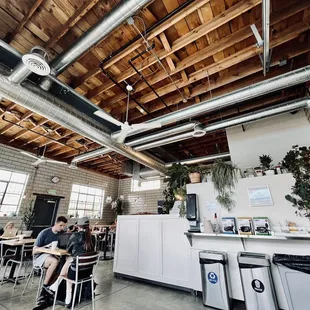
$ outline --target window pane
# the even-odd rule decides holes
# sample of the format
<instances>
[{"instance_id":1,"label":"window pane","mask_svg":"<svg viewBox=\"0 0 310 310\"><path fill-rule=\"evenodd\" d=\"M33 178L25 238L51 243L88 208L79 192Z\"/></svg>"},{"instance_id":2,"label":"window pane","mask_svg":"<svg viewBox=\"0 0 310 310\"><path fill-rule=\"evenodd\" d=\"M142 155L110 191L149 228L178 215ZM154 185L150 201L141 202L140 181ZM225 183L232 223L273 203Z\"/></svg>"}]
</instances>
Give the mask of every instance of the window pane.
<instances>
[{"instance_id":1,"label":"window pane","mask_svg":"<svg viewBox=\"0 0 310 310\"><path fill-rule=\"evenodd\" d=\"M80 194L79 197L79 201L86 202L87 195L83 194Z\"/></svg>"},{"instance_id":2,"label":"window pane","mask_svg":"<svg viewBox=\"0 0 310 310\"><path fill-rule=\"evenodd\" d=\"M80 186L75 184L73 184L72 188L72 192L79 192L79 190Z\"/></svg>"},{"instance_id":3,"label":"window pane","mask_svg":"<svg viewBox=\"0 0 310 310\"><path fill-rule=\"evenodd\" d=\"M94 196L90 195L88 195L87 198L87 202L92 203L94 202Z\"/></svg>"},{"instance_id":4,"label":"window pane","mask_svg":"<svg viewBox=\"0 0 310 310\"><path fill-rule=\"evenodd\" d=\"M86 209L88 210L92 210L93 208L93 204L92 203L90 204L91 203L86 203Z\"/></svg>"},{"instance_id":5,"label":"window pane","mask_svg":"<svg viewBox=\"0 0 310 310\"><path fill-rule=\"evenodd\" d=\"M85 209L85 202L80 202L79 200L77 207L77 209L81 210L84 209Z\"/></svg>"},{"instance_id":6,"label":"window pane","mask_svg":"<svg viewBox=\"0 0 310 310\"><path fill-rule=\"evenodd\" d=\"M103 190L101 189L96 189L96 195L102 196Z\"/></svg>"},{"instance_id":7,"label":"window pane","mask_svg":"<svg viewBox=\"0 0 310 310\"><path fill-rule=\"evenodd\" d=\"M10 182L7 189L7 193L14 194L21 194L23 190L24 184L14 183L12 183Z\"/></svg>"},{"instance_id":8,"label":"window pane","mask_svg":"<svg viewBox=\"0 0 310 310\"><path fill-rule=\"evenodd\" d=\"M95 196L95 202L97 203L101 203L102 199L100 196Z\"/></svg>"},{"instance_id":9,"label":"window pane","mask_svg":"<svg viewBox=\"0 0 310 310\"><path fill-rule=\"evenodd\" d=\"M96 189L92 187L89 187L88 190L88 194L90 194L94 195L96 191Z\"/></svg>"},{"instance_id":10,"label":"window pane","mask_svg":"<svg viewBox=\"0 0 310 310\"><path fill-rule=\"evenodd\" d=\"M2 180L9 181L11 177L11 173L12 174L10 171L4 170L0 170L0 180Z\"/></svg>"},{"instance_id":11,"label":"window pane","mask_svg":"<svg viewBox=\"0 0 310 310\"><path fill-rule=\"evenodd\" d=\"M19 173L17 173L13 172L11 178L11 180L12 182L25 183L27 176L27 175Z\"/></svg>"},{"instance_id":12,"label":"window pane","mask_svg":"<svg viewBox=\"0 0 310 310\"><path fill-rule=\"evenodd\" d=\"M9 215L9 213L16 212L16 211L18 207L17 205L2 205L0 211L1 209L2 214L3 212L2 217L4 214Z\"/></svg>"},{"instance_id":13,"label":"window pane","mask_svg":"<svg viewBox=\"0 0 310 310\"><path fill-rule=\"evenodd\" d=\"M3 204L16 205L18 205L20 197L20 195L6 194L3 200Z\"/></svg>"},{"instance_id":14,"label":"window pane","mask_svg":"<svg viewBox=\"0 0 310 310\"><path fill-rule=\"evenodd\" d=\"M86 186L80 186L80 193L82 193L86 194L88 189Z\"/></svg>"},{"instance_id":15,"label":"window pane","mask_svg":"<svg viewBox=\"0 0 310 310\"><path fill-rule=\"evenodd\" d=\"M0 182L0 193L4 193L4 192L6 188L8 183L6 182Z\"/></svg>"},{"instance_id":16,"label":"window pane","mask_svg":"<svg viewBox=\"0 0 310 310\"><path fill-rule=\"evenodd\" d=\"M70 209L75 210L73 209L77 209L76 208L77 203L75 202L70 201L69 208Z\"/></svg>"},{"instance_id":17,"label":"window pane","mask_svg":"<svg viewBox=\"0 0 310 310\"><path fill-rule=\"evenodd\" d=\"M72 192L71 194L70 201L77 201L78 200L78 196L79 194L78 193L74 193Z\"/></svg>"}]
</instances>

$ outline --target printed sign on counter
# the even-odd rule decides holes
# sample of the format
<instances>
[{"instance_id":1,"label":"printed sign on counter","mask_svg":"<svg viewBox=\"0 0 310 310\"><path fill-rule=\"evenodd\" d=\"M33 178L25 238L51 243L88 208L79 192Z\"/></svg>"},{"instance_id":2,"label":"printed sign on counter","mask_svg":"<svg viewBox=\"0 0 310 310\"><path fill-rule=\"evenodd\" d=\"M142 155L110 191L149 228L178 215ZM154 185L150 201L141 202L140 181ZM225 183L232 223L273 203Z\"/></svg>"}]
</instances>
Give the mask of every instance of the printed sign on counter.
<instances>
[{"instance_id":1,"label":"printed sign on counter","mask_svg":"<svg viewBox=\"0 0 310 310\"><path fill-rule=\"evenodd\" d=\"M247 187L249 199L250 200L250 204L252 207L259 206L271 206L273 205L273 201L271 195L270 190L268 185L261 185L263 186Z\"/></svg>"}]
</instances>

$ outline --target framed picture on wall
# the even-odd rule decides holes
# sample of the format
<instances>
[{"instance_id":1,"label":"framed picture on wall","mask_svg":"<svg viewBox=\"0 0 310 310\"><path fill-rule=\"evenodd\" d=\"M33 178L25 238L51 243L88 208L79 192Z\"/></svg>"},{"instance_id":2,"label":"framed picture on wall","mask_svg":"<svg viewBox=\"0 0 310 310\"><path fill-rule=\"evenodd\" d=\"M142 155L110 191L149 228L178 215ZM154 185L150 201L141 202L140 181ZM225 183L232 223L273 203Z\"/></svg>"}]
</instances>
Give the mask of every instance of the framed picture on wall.
<instances>
[{"instance_id":1,"label":"framed picture on wall","mask_svg":"<svg viewBox=\"0 0 310 310\"><path fill-rule=\"evenodd\" d=\"M249 198L250 204L252 207L261 206L272 206L273 204L273 202L269 187L268 185L263 185L259 186L247 187L248 192L248 196Z\"/></svg>"}]
</instances>

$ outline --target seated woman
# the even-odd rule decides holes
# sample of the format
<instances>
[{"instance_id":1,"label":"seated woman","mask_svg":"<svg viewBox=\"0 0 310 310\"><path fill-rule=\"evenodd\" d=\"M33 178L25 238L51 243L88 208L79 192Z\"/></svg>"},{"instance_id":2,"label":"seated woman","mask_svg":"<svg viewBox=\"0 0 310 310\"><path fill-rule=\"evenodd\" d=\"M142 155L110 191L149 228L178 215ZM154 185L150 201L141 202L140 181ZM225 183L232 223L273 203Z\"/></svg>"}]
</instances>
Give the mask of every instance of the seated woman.
<instances>
[{"instance_id":1,"label":"seated woman","mask_svg":"<svg viewBox=\"0 0 310 310\"><path fill-rule=\"evenodd\" d=\"M67 259L59 275L67 277L68 275L69 268L75 257L88 252L93 252L95 248L95 243L96 241L94 236L92 236L89 225L89 221L88 217L78 218L77 225L77 232L73 233L68 242L67 248L67 252L71 254ZM66 296L65 303L67 308L71 308L72 288L72 283L66 281ZM50 288L51 290L56 291L57 285L57 280Z\"/></svg>"},{"instance_id":2,"label":"seated woman","mask_svg":"<svg viewBox=\"0 0 310 310\"><path fill-rule=\"evenodd\" d=\"M14 222L9 222L5 225L3 235L0 237L15 237L17 233L17 229L14 226Z\"/></svg>"}]
</instances>

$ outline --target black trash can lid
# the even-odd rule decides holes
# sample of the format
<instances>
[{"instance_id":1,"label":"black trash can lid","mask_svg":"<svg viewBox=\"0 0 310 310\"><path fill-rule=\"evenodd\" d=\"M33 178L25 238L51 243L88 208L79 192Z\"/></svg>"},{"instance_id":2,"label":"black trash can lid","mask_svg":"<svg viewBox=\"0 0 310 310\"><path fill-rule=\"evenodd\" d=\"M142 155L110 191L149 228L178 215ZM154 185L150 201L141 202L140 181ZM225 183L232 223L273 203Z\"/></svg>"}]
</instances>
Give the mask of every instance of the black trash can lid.
<instances>
[{"instance_id":1,"label":"black trash can lid","mask_svg":"<svg viewBox=\"0 0 310 310\"><path fill-rule=\"evenodd\" d=\"M310 256L308 255L299 255L279 254L274 254L273 257L273 263L277 265L281 265L293 270L299 271L305 273L310 274Z\"/></svg>"}]
</instances>

